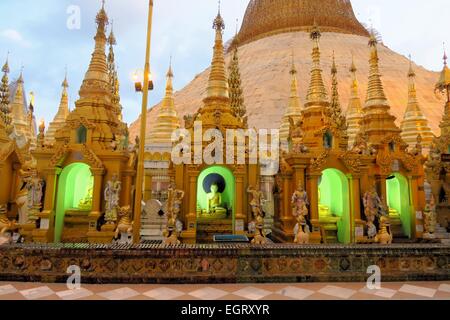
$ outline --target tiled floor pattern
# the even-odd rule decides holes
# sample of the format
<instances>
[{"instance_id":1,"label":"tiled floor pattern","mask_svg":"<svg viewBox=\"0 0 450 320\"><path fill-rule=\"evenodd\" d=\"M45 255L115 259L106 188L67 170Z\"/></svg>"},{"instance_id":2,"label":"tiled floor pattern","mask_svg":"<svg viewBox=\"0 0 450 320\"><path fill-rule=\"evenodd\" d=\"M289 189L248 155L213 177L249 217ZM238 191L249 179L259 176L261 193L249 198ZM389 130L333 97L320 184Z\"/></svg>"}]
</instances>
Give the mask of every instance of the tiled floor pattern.
<instances>
[{"instance_id":1,"label":"tiled floor pattern","mask_svg":"<svg viewBox=\"0 0 450 320\"><path fill-rule=\"evenodd\" d=\"M80 289L70 290L63 284L15 283L0 282L0 300L34 300L38 299L51 300L185 300L329 300L370 300L374 299L381 300L385 299L406 300L439 299L450 300L450 282L383 283L381 289L371 290L361 283L338 283L322 284L317 283L297 284L258 284L194 285L83 285Z\"/></svg>"}]
</instances>

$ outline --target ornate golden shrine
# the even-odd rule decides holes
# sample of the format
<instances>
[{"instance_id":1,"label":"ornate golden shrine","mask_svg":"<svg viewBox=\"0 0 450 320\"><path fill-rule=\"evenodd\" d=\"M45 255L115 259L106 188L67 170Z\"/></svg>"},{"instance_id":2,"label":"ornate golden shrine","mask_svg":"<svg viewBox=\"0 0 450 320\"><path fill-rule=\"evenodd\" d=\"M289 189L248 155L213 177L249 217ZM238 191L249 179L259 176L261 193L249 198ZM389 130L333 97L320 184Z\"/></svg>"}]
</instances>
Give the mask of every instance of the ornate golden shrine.
<instances>
[{"instance_id":1,"label":"ornate golden shrine","mask_svg":"<svg viewBox=\"0 0 450 320\"><path fill-rule=\"evenodd\" d=\"M371 50L369 84L368 93L358 136L353 147L349 151L346 119L342 115L337 88L336 68L334 63L332 69L332 98L328 99L320 68L319 29L315 26L310 33L313 44L311 80L306 103L297 122L292 121L290 132L290 150L281 156L281 170L278 180L278 188L281 192L281 199L273 231L274 238L279 241L291 241L294 237L294 227L296 222L292 213L291 196L299 184L305 188L310 198L311 242L327 242L325 225L329 223L325 217L321 217L320 212L330 210L321 203L319 194L320 186L324 181L326 172L332 170L340 177L339 187L346 190L342 192L341 222L345 220L348 236L345 242L355 242L361 239L361 229L364 224L364 209L361 205L362 196L374 185L383 202L388 206L387 179L400 175L407 179L406 200L409 206L406 213L410 222L405 232L412 238L416 238L416 211L423 211L425 206L423 159L421 152L411 153L407 151L407 146L400 137L400 131L394 123L395 118L389 114L390 107L384 94L378 66L377 41L372 34L369 44ZM339 193L338 190L330 189L329 194Z\"/></svg>"},{"instance_id":2,"label":"ornate golden shrine","mask_svg":"<svg viewBox=\"0 0 450 320\"><path fill-rule=\"evenodd\" d=\"M66 223L83 225L80 232L71 237L69 241L81 241L85 239L90 242L103 242L110 243L114 236L114 226L100 226L99 221L104 212L103 191L107 182L117 176L122 183L120 198L120 206L130 206L132 202L132 188L135 172L135 153L128 150L128 132L126 124L121 121L121 110L117 76L114 59L113 47L115 40L112 30L108 40L105 33L108 22L108 17L103 7L96 16L97 30L95 38L95 48L92 59L79 92L80 97L75 104L75 108L67 117L63 126L57 129L54 135L55 144L46 144L43 136L33 154L37 161L37 167L41 176L46 182L46 188L43 210L39 215L41 227L33 232L33 241L38 242L50 242L61 240L55 238L56 210L66 198L75 197L72 192L66 195L68 188L78 187L65 182L63 178L70 174L72 169L81 165L88 169L93 180L92 191L92 199L88 199L85 195L81 194L80 203L80 214L74 213L75 203L64 207L61 219L65 219L66 211L69 215L64 223L63 228ZM110 45L110 52L107 60L105 50L107 40ZM86 184L87 175L82 180ZM85 187L85 194L90 187ZM64 195L61 199L60 193Z\"/></svg>"},{"instance_id":3,"label":"ornate golden shrine","mask_svg":"<svg viewBox=\"0 0 450 320\"><path fill-rule=\"evenodd\" d=\"M444 114L440 125L441 131L441 135L433 140L431 147L430 152L426 166L427 179L431 186L432 193L438 205L438 222L444 226L449 223L450 217L450 131L450 70L447 65L447 56L444 52L444 66L440 75L440 79L436 85L436 91L443 93L445 99Z\"/></svg>"},{"instance_id":4,"label":"ornate golden shrine","mask_svg":"<svg viewBox=\"0 0 450 320\"><path fill-rule=\"evenodd\" d=\"M224 52L222 33L225 26L220 12L214 21L215 37L214 51L207 90L207 96L203 101L204 105L196 114L185 118L185 127L193 138L195 122L201 122L203 131L210 129L217 129L222 133L222 137L226 137L226 129L246 129L247 125L243 103L242 92L240 86L239 72L233 72L230 80L231 88L231 93L225 69ZM182 241L188 243L195 243L197 239L198 215L198 207L197 191L200 173L211 166L202 161L198 165L193 151L190 164L172 164L171 173L177 189L185 190L187 195L184 199L181 217L185 227L182 233ZM248 185L257 185L259 173L259 165L249 165L248 149L245 156L247 164L219 165L232 173L235 182L234 191L235 189L233 212L234 225L233 234L244 234L246 224L252 220L251 211L248 204L246 191ZM201 148L202 154L208 144L202 141ZM234 68L237 68L237 52L235 52ZM194 150L196 142L192 139L191 150ZM226 156L227 150L224 144L222 154ZM234 141L234 150L237 150L235 139Z\"/></svg>"},{"instance_id":5,"label":"ornate golden shrine","mask_svg":"<svg viewBox=\"0 0 450 320\"><path fill-rule=\"evenodd\" d=\"M409 151L393 116L389 114L390 107L383 90L378 64L377 40L372 34L369 44L371 52L368 93L365 106L361 108L356 77L356 67L352 65L353 80L351 105L353 109L346 119L343 115L339 99L336 65L333 63L331 97L327 95L320 66L319 29L315 26L310 34L313 44L311 80L304 109L300 107L295 66L291 68L292 81L289 107L283 122L283 128L289 141L288 150L280 157L281 169L277 177L276 211L273 238L278 241L293 241L296 220L292 214L292 195L299 185L305 188L310 198L309 216L312 227L311 242L326 242L334 237L327 232L344 228L347 237L339 239L344 242L359 242L365 217L361 199L374 185L385 206L389 207L392 220L404 218L403 233L411 238L420 237L421 233L417 228L417 211L425 211L425 198L422 147L420 141ZM80 98L76 103L76 108L66 117L66 80L57 118L58 128L49 132L50 137L45 137L43 126L39 135L37 148L31 155L36 158L39 176L46 181L46 190L39 228L31 234L34 242L53 242L60 189L65 171L78 164L85 164L93 178L92 196L81 199L82 207L67 209L67 223L73 226L73 241L112 242L114 228L99 221L104 211L103 191L107 182L117 176L121 183L120 206L131 206L135 169L135 154L127 150L128 132L122 120L117 74L115 67L113 47L115 40L113 33L107 38L105 33L108 19L103 8L96 17L98 26L93 57L80 90ZM196 114L185 118L185 129L194 137L194 121L201 121L203 130L218 129L225 137L227 129L248 129L239 72L238 47L239 36L235 38L228 78L225 71L224 50L222 35L224 23L219 13L214 23L216 34L213 58L206 96L201 107ZM170 164L169 176L177 189L186 191L179 217L184 224L182 240L188 243L197 243L199 222L198 193L199 178L204 171L213 167L203 161L197 165L195 153L190 159L192 164ZM245 233L247 224L253 219L247 191L249 186L258 186L261 173L259 165L249 163L248 148L245 157L247 164L217 166L230 171L233 177L234 201L231 208L233 215L233 234ZM441 197L443 191L448 198L448 167L441 156L448 153L450 102L447 103L442 124L442 136L437 139L427 167L432 188L436 198ZM16 181L12 189L1 189L0 205L8 202L13 205L19 177L16 171L24 165L24 155L2 130L0 125L0 140L5 147L0 152L0 169L10 181ZM172 131L179 126L173 102L172 73L169 69L164 106L154 131L156 143L165 143ZM340 216L333 215L336 208L331 207L325 198L331 197L321 190L328 173L336 175L342 204ZM397 180L399 191L410 196L403 199L406 207L396 208L395 201L389 197L390 180ZM149 152L146 161L170 162L169 152ZM448 90L449 68L445 65L438 88ZM410 70L410 107L415 109L413 74ZM146 193L151 192L151 178L146 183ZM108 41L111 48L106 59L105 46ZM201 144L202 155L208 144L204 140ZM127 229L132 221L127 216ZM8 214L13 218L15 208ZM413 136L417 128L407 134ZM197 145L193 140L191 150Z\"/></svg>"}]
</instances>

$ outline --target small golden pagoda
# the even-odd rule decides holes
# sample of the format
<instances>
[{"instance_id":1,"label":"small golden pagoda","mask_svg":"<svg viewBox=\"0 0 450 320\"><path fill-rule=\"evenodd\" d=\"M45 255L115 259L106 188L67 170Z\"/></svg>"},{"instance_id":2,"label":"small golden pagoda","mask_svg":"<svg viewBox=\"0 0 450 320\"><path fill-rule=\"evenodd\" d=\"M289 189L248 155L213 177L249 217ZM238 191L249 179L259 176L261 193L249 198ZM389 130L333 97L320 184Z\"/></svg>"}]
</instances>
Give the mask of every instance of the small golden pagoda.
<instances>
[{"instance_id":1,"label":"small golden pagoda","mask_svg":"<svg viewBox=\"0 0 450 320\"><path fill-rule=\"evenodd\" d=\"M46 184L43 207L39 215L39 228L33 231L33 241L38 242L91 242L110 243L114 236L116 216L108 217L108 225L102 225L100 219L108 206L111 212L123 212L116 207L130 207L132 202L132 188L135 172L135 153L128 150L128 137L127 126L120 119L117 85L113 88L111 80L116 74L110 74L105 49L107 41L106 32L108 17L103 5L96 17L97 29L95 37L95 47L90 63L79 92L79 98L75 103L75 107L67 117L64 125L55 132L53 145L39 144L33 155L36 159L39 174ZM116 185L113 204L105 205L107 193L104 188L111 185ZM43 132L41 127L41 141Z\"/></svg>"},{"instance_id":2,"label":"small golden pagoda","mask_svg":"<svg viewBox=\"0 0 450 320\"><path fill-rule=\"evenodd\" d=\"M19 149L17 142L10 137L14 130L9 103L9 81L8 77L9 69L8 61L7 60L2 69L3 73L2 81L0 89L0 175L2 178L2 186L0 189L0 207L3 212L0 212L0 219L5 221L9 220L12 226L19 216L16 200L19 192L22 187L21 171L24 167L26 162L30 160L29 156L26 149Z\"/></svg>"},{"instance_id":3,"label":"small golden pagoda","mask_svg":"<svg viewBox=\"0 0 450 320\"><path fill-rule=\"evenodd\" d=\"M248 223L253 220L246 191L249 186L258 186L259 165L249 163L248 149L237 151L237 138L233 137L233 150L229 150L225 144L221 145L216 144L214 149L210 145L212 141L203 137L203 133L197 131L199 125L205 134L210 129L221 131L222 137L227 137L227 129L247 129L246 117L242 117L232 107L229 84L225 68L224 49L222 35L225 25L219 11L213 25L215 32L215 42L213 56L206 94L202 106L195 115L185 117L185 133L191 135L190 146L189 164L184 163L178 164L172 163L172 172L177 190L186 190L186 196L183 201L181 213L179 217L184 226L181 236L183 243L212 242L212 234L244 234ZM233 164L217 164L225 162L225 156L233 155ZM236 158L244 154L245 164L237 164ZM203 156L211 157L215 161L205 160ZM198 135L201 140L193 139ZM239 96L237 90L233 96Z\"/></svg>"},{"instance_id":4,"label":"small golden pagoda","mask_svg":"<svg viewBox=\"0 0 450 320\"><path fill-rule=\"evenodd\" d=\"M447 64L447 56L444 52L444 66L437 84L436 85L436 92L443 93L445 100L444 112L440 126L441 130L441 135L433 140L432 144L426 165L427 180L431 184L432 192L438 204L437 208L438 212L438 222L444 225L450 220L450 70Z\"/></svg>"},{"instance_id":5,"label":"small golden pagoda","mask_svg":"<svg viewBox=\"0 0 450 320\"><path fill-rule=\"evenodd\" d=\"M49 126L45 135L45 142L52 145L55 141L55 136L56 132L63 127L68 116L70 112L69 109L69 101L68 94L67 90L69 86L67 79L67 74L62 83L62 91L61 98L57 113L52 121Z\"/></svg>"},{"instance_id":6,"label":"small golden pagoda","mask_svg":"<svg viewBox=\"0 0 450 320\"><path fill-rule=\"evenodd\" d=\"M406 143L400 138L400 129L395 126L395 118L389 114L390 107L384 93L378 63L377 40L372 34L369 43L371 53L368 95L362 115L357 91L356 68L352 65L353 81L352 90L354 101L350 102L350 114L359 113L362 117L361 121L353 123L352 130L360 123L360 130L354 138L353 146L348 150L347 122L342 113L338 89L337 69L334 56L331 71L331 98L329 99L325 88L320 65L320 51L319 42L321 33L318 27L313 26L310 36L313 43L311 78L306 102L299 121L291 126L289 134L293 143L288 152L283 153L281 160L281 169L277 179L277 189L281 190L279 209L276 214L273 238L277 241L298 241L299 234L293 234L301 222L294 207L298 205L293 198L306 192L309 198L302 202L307 205L306 211L308 219L309 243L328 243L332 242L349 243L362 241L367 233L369 214L361 204L366 195L373 196L373 189L378 195L380 209L388 208L386 213L392 222L395 236L406 236L413 239L421 234L416 231L416 211L423 211L425 204L423 162L420 144L415 153L408 153ZM409 201L404 201L404 194L410 195Z\"/></svg>"},{"instance_id":7,"label":"small golden pagoda","mask_svg":"<svg viewBox=\"0 0 450 320\"><path fill-rule=\"evenodd\" d=\"M370 59L370 69L366 103L363 110L364 114L362 122L361 132L368 145L369 151L376 163L368 168L369 182L363 189L363 193L370 191L370 186L374 185L384 204L388 208L394 235L405 236L412 239L423 236L420 228L415 227L418 223L416 212L423 212L425 208L424 173L423 166L424 162L423 149L419 138L414 150L408 151L408 145L401 137L401 131L395 124L396 118L390 114L390 105L385 95L379 69L378 42L373 32L368 42L371 50ZM401 195L410 194L408 202Z\"/></svg>"},{"instance_id":8,"label":"small golden pagoda","mask_svg":"<svg viewBox=\"0 0 450 320\"><path fill-rule=\"evenodd\" d=\"M347 110L347 117L349 141L349 148L353 148L357 134L360 132L360 124L363 117L362 105L360 97L359 88L359 83L357 77L357 68L355 64L354 58L352 58L352 62L349 72L350 70L352 80L351 83L351 93L349 102Z\"/></svg>"},{"instance_id":9,"label":"small golden pagoda","mask_svg":"<svg viewBox=\"0 0 450 320\"><path fill-rule=\"evenodd\" d=\"M417 99L417 94L415 82L416 73L415 72L412 65L412 61L410 61L410 66L408 74L409 81L408 92L408 102L403 121L402 120L401 127L402 132L401 135L402 139L408 144L410 148L414 148L417 143L418 136L421 136L422 146L428 150L433 140L434 136L428 124L428 121L424 115Z\"/></svg>"},{"instance_id":10,"label":"small golden pagoda","mask_svg":"<svg viewBox=\"0 0 450 320\"><path fill-rule=\"evenodd\" d=\"M162 103L162 107L159 111L156 121L152 126L151 132L146 138L146 143L145 166L146 170L145 183L145 201L154 198L160 200L164 200L165 196L163 193L169 187L170 179L168 169L169 169L172 149L172 135L174 131L180 128L180 120L175 108L175 101L173 95L173 80L174 76L171 62L166 75L167 79L165 91L165 96Z\"/></svg>"},{"instance_id":11,"label":"small golden pagoda","mask_svg":"<svg viewBox=\"0 0 450 320\"><path fill-rule=\"evenodd\" d=\"M20 142L21 147L27 143L30 145L30 148L34 148L36 143L36 126L34 117L33 112L33 95L30 104L29 110L26 103L26 99L24 89L24 84L23 73L21 70L19 77L12 85L13 93L10 104L10 108L12 117L12 122L14 129L14 135Z\"/></svg>"},{"instance_id":12,"label":"small golden pagoda","mask_svg":"<svg viewBox=\"0 0 450 320\"><path fill-rule=\"evenodd\" d=\"M285 114L282 119L282 122L280 128L280 141L282 146L282 150L287 151L288 147L289 132L292 121L297 122L300 120L301 114L302 109L301 102L298 91L298 87L297 72L295 65L294 58L294 54L292 54L292 63L290 71L291 77L291 81L290 94L288 106Z\"/></svg>"},{"instance_id":13,"label":"small golden pagoda","mask_svg":"<svg viewBox=\"0 0 450 320\"><path fill-rule=\"evenodd\" d=\"M288 152L284 153L281 158L281 170L278 181L278 188L282 190L281 206L276 214L273 235L277 241L290 242L294 237L294 227L296 223L292 206L291 196L299 188L306 191L309 196L309 218L311 226L311 242L316 243L326 242L328 237L325 233L329 231L334 232L334 238L341 242L348 243L352 241L351 228L351 219L347 215L355 209L350 205L350 200L343 199L339 209L332 206L332 197L340 192L348 196L349 184L354 183L348 181L347 176L355 169L360 169L350 166L346 155L348 146L347 126L344 118L339 100L336 63L333 63L331 71L332 79L332 96L330 101L324 84L320 60L321 54L319 44L321 33L316 24L311 30L310 37L313 44L311 77L305 106L302 111L300 120L293 124L290 129L290 139L292 143ZM339 232L338 222L345 219ZM335 190L331 191L332 179L335 183Z\"/></svg>"}]
</instances>

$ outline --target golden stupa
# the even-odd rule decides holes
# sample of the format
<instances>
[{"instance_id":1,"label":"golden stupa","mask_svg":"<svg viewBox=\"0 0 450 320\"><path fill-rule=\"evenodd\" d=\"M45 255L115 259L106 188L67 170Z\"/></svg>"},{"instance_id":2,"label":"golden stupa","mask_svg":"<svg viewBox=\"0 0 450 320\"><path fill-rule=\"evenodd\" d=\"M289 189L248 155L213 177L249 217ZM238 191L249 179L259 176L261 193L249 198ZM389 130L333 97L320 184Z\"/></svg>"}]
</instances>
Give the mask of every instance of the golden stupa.
<instances>
[{"instance_id":1,"label":"golden stupa","mask_svg":"<svg viewBox=\"0 0 450 320\"><path fill-rule=\"evenodd\" d=\"M365 99L368 81L369 67L367 63L367 44L370 33L356 20L350 1L324 0L251 0L238 36L240 68L243 93L247 111L249 127L278 129L286 112L287 102L290 96L292 53L294 51L300 99L305 102L309 79L309 72L311 68L309 32L315 20L323 34L321 40L322 66L323 70L330 70L332 65L332 56L334 50L338 74L340 99L343 106L348 106L352 93L349 89L355 79L349 71L353 60L358 69L355 74L359 78L360 98ZM409 59L380 44L378 52L386 95L391 105L391 112L396 118L396 124L400 125L408 103L408 97L405 93L408 89L408 78L404 76L409 71ZM417 98L424 107L423 112L434 134L439 134L439 123L442 117L442 103L433 93L435 82L438 74L413 64L416 75L416 84ZM188 114L194 114L202 101L210 70L208 69L199 74L194 80L181 90L174 94L177 111L181 119ZM148 130L154 126L161 104L159 104L148 113ZM131 141L138 134L139 121L131 125L130 134ZM231 62L233 51L231 45L225 57L227 66ZM326 87L331 88L331 77L328 72L324 77Z\"/></svg>"}]
</instances>

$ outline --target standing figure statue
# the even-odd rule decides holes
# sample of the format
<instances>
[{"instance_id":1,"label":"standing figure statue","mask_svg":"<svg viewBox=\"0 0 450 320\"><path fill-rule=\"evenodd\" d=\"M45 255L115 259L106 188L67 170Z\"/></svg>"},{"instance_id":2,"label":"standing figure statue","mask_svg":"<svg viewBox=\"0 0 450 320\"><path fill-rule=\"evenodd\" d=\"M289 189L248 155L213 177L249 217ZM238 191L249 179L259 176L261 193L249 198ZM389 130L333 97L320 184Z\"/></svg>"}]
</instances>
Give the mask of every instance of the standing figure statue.
<instances>
[{"instance_id":1,"label":"standing figure statue","mask_svg":"<svg viewBox=\"0 0 450 320\"><path fill-rule=\"evenodd\" d=\"M252 186L249 186L246 192L252 195L252 200L250 201L250 205L252 209L252 213L254 218L255 229L256 233L253 240L252 239L252 244L266 244L268 241L264 233L264 223L265 225L264 219L265 215L262 207L265 200L262 191L258 190ZM259 185L259 183L256 184Z\"/></svg>"},{"instance_id":2,"label":"standing figure statue","mask_svg":"<svg viewBox=\"0 0 450 320\"><path fill-rule=\"evenodd\" d=\"M392 233L389 215L389 209L384 200L384 198L380 198L376 190L376 185L374 184L371 190L366 192L363 199L365 214L367 221L368 234L368 238L373 240L382 244L391 244L393 240L393 235ZM377 233L376 232L375 222L378 218L379 224L379 229ZM374 238L375 232L376 234Z\"/></svg>"},{"instance_id":3,"label":"standing figure statue","mask_svg":"<svg viewBox=\"0 0 450 320\"><path fill-rule=\"evenodd\" d=\"M366 216L368 222L370 222L374 223L376 219L379 215L382 210L382 201L378 195L375 184L374 186L373 184L372 190L367 191L364 195L363 200L365 216Z\"/></svg>"},{"instance_id":4,"label":"standing figure statue","mask_svg":"<svg viewBox=\"0 0 450 320\"><path fill-rule=\"evenodd\" d=\"M17 197L16 202L19 208L19 224L25 224L34 223L38 219L37 215L38 215L42 207L43 193L44 186L45 184L44 180L39 177L36 169L34 165L30 164L27 170L23 170L21 173L24 184L24 188L19 193Z\"/></svg>"},{"instance_id":5,"label":"standing figure statue","mask_svg":"<svg viewBox=\"0 0 450 320\"><path fill-rule=\"evenodd\" d=\"M15 220L11 221L8 219L7 214L7 209L6 205L0 205L0 238L5 238L5 237L9 239L7 232L13 232L17 230L18 226Z\"/></svg>"},{"instance_id":6,"label":"standing figure statue","mask_svg":"<svg viewBox=\"0 0 450 320\"><path fill-rule=\"evenodd\" d=\"M294 243L301 244L308 244L310 236L310 229L308 225L308 218L309 212L308 208L309 202L307 193L304 189L302 183L299 183L297 190L293 193L291 202L293 211L291 212L296 219L297 223L294 229L294 234L295 236Z\"/></svg>"},{"instance_id":7,"label":"standing figure statue","mask_svg":"<svg viewBox=\"0 0 450 320\"><path fill-rule=\"evenodd\" d=\"M424 225L425 233L429 236L433 235L435 233L436 229L437 222L436 207L436 203L434 195L431 195L431 197L430 201L426 205L424 213L425 218Z\"/></svg>"},{"instance_id":8,"label":"standing figure statue","mask_svg":"<svg viewBox=\"0 0 450 320\"><path fill-rule=\"evenodd\" d=\"M19 221L17 222L21 225L27 224L29 222L29 218L28 211L29 213L28 202L28 191L25 187L22 189L17 193L15 201L18 208L18 215Z\"/></svg>"},{"instance_id":9,"label":"standing figure statue","mask_svg":"<svg viewBox=\"0 0 450 320\"><path fill-rule=\"evenodd\" d=\"M107 224L116 224L118 217L118 212L120 196L121 188L121 183L118 179L117 175L114 175L111 180L107 182L104 192L104 196L106 204L105 209L105 220Z\"/></svg>"},{"instance_id":10,"label":"standing figure statue","mask_svg":"<svg viewBox=\"0 0 450 320\"><path fill-rule=\"evenodd\" d=\"M297 218L297 217L301 215L305 217L307 217L309 213L308 208L309 202L307 193L304 189L303 185L300 183L297 189L293 194L292 199L293 216Z\"/></svg>"},{"instance_id":11,"label":"standing figure statue","mask_svg":"<svg viewBox=\"0 0 450 320\"><path fill-rule=\"evenodd\" d=\"M167 228L162 235L165 237L164 244L169 245L176 245L181 243L178 238L178 234L180 227L177 227L178 223L178 216L181 212L182 202L186 193L182 190L175 189L173 185L170 185L167 192L168 197L167 204Z\"/></svg>"}]
</instances>

